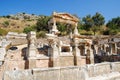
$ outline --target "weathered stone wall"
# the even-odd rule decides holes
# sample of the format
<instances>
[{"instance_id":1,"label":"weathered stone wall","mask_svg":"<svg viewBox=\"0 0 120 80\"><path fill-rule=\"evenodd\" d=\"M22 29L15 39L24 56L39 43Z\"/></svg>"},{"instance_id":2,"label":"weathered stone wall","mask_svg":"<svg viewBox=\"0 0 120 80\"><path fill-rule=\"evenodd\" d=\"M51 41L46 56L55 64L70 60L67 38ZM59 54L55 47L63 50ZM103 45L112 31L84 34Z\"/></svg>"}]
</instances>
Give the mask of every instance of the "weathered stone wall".
<instances>
[{"instance_id":1,"label":"weathered stone wall","mask_svg":"<svg viewBox=\"0 0 120 80\"><path fill-rule=\"evenodd\" d=\"M105 62L106 63L93 64L87 65L87 68L88 74L90 77L94 77L100 75L109 74L107 73L115 72L116 70L116 73L119 69L120 71L120 68L118 66L120 65L120 61L119 63L115 63ZM113 72L112 70L113 68Z\"/></svg>"},{"instance_id":2,"label":"weathered stone wall","mask_svg":"<svg viewBox=\"0 0 120 80\"><path fill-rule=\"evenodd\" d=\"M112 72L116 72L116 71L120 72L120 62L113 62L115 63L111 63L112 68Z\"/></svg>"},{"instance_id":3,"label":"weathered stone wall","mask_svg":"<svg viewBox=\"0 0 120 80\"><path fill-rule=\"evenodd\" d=\"M74 66L74 56L63 56L59 57L59 66L62 66L60 67L65 66Z\"/></svg>"},{"instance_id":4,"label":"weathered stone wall","mask_svg":"<svg viewBox=\"0 0 120 80\"><path fill-rule=\"evenodd\" d=\"M17 38L26 39L27 35L28 34L22 33L18 34L17 32L7 32L9 33L5 36L8 38Z\"/></svg>"},{"instance_id":5,"label":"weathered stone wall","mask_svg":"<svg viewBox=\"0 0 120 80\"><path fill-rule=\"evenodd\" d=\"M25 68L25 61L21 60L14 61L16 60L12 61L14 60L8 60L10 61L6 61L4 64L5 68L4 66L5 70L24 70Z\"/></svg>"},{"instance_id":6,"label":"weathered stone wall","mask_svg":"<svg viewBox=\"0 0 120 80\"><path fill-rule=\"evenodd\" d=\"M5 70L15 70L13 69L18 70L24 70L25 68L25 60L23 60L23 56L20 54L22 54L20 50L16 50L12 51L10 49L7 53L6 58L3 65L5 66L5 68L4 66Z\"/></svg>"},{"instance_id":7,"label":"weathered stone wall","mask_svg":"<svg viewBox=\"0 0 120 80\"><path fill-rule=\"evenodd\" d=\"M120 80L120 70L119 65L120 67L120 62L111 63L107 62L103 63L97 64L92 64L85 66L79 67L75 66L71 67L65 67L59 68L61 67L47 68L37 68L30 70L18 71L20 70L8 71L4 72L3 80Z\"/></svg>"},{"instance_id":8,"label":"weathered stone wall","mask_svg":"<svg viewBox=\"0 0 120 80\"><path fill-rule=\"evenodd\" d=\"M0 66L0 80L2 79L4 70L4 66L2 66L4 65Z\"/></svg>"},{"instance_id":9,"label":"weathered stone wall","mask_svg":"<svg viewBox=\"0 0 120 80\"><path fill-rule=\"evenodd\" d=\"M36 61L36 67L39 68L45 68L49 67L49 59L39 59L37 60Z\"/></svg>"},{"instance_id":10,"label":"weathered stone wall","mask_svg":"<svg viewBox=\"0 0 120 80\"><path fill-rule=\"evenodd\" d=\"M78 58L78 56L74 58L76 59L75 64L77 66L81 66L86 65L86 57L84 56L79 56Z\"/></svg>"},{"instance_id":11,"label":"weathered stone wall","mask_svg":"<svg viewBox=\"0 0 120 80\"><path fill-rule=\"evenodd\" d=\"M33 78L32 71L30 70L16 70L14 71L5 71L4 75L4 79L2 80L35 80Z\"/></svg>"},{"instance_id":12,"label":"weathered stone wall","mask_svg":"<svg viewBox=\"0 0 120 80\"><path fill-rule=\"evenodd\" d=\"M48 68L44 69L33 69L33 72L34 80L59 80L60 76L60 69L58 68Z\"/></svg>"}]
</instances>

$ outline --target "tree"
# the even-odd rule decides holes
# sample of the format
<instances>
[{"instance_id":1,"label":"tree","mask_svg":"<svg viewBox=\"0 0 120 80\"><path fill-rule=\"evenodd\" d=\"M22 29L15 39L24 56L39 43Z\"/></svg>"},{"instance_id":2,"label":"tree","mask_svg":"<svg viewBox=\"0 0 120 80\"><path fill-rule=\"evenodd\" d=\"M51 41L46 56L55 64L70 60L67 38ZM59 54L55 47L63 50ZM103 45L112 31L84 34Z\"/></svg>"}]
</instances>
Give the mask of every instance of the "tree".
<instances>
[{"instance_id":1,"label":"tree","mask_svg":"<svg viewBox=\"0 0 120 80\"><path fill-rule=\"evenodd\" d=\"M93 32L95 36L96 33L99 29L99 27L95 26L94 25L91 29Z\"/></svg>"},{"instance_id":2,"label":"tree","mask_svg":"<svg viewBox=\"0 0 120 80\"><path fill-rule=\"evenodd\" d=\"M61 32L66 32L66 26L65 28L66 24L62 23L59 23L58 21L57 26L58 30Z\"/></svg>"},{"instance_id":3,"label":"tree","mask_svg":"<svg viewBox=\"0 0 120 80\"><path fill-rule=\"evenodd\" d=\"M114 35L120 32L120 17L115 17L117 18L112 18L112 20L108 21L109 22L105 25L109 28L108 29L109 34Z\"/></svg>"},{"instance_id":4,"label":"tree","mask_svg":"<svg viewBox=\"0 0 120 80\"><path fill-rule=\"evenodd\" d=\"M113 18L112 20L108 21L109 22L105 25L109 28L112 29L116 30L114 29L119 29L120 31L120 17L116 17L118 18Z\"/></svg>"},{"instance_id":5,"label":"tree","mask_svg":"<svg viewBox=\"0 0 120 80\"><path fill-rule=\"evenodd\" d=\"M104 25L105 21L103 16L99 13L98 12L94 15L93 16L89 15L85 16L87 17L83 17L82 22L83 20L83 29L88 30L86 31L92 30L95 36L96 32L100 29L100 26Z\"/></svg>"},{"instance_id":6,"label":"tree","mask_svg":"<svg viewBox=\"0 0 120 80\"><path fill-rule=\"evenodd\" d=\"M98 12L92 17L93 23L94 21L94 26L96 26L101 27L99 26L104 25L105 21L104 17L99 13Z\"/></svg>"},{"instance_id":7,"label":"tree","mask_svg":"<svg viewBox=\"0 0 120 80\"><path fill-rule=\"evenodd\" d=\"M41 17L37 20L36 27L36 28L38 32L41 31L49 31L48 24L49 19L50 21L50 17L47 16L43 16Z\"/></svg>"},{"instance_id":8,"label":"tree","mask_svg":"<svg viewBox=\"0 0 120 80\"><path fill-rule=\"evenodd\" d=\"M57 25L58 30L62 33L59 33L63 36L64 35L66 35L69 34L72 30L73 32L74 26L70 24L62 23L58 22Z\"/></svg>"},{"instance_id":9,"label":"tree","mask_svg":"<svg viewBox=\"0 0 120 80\"><path fill-rule=\"evenodd\" d=\"M12 16L8 15L7 14L6 18L10 18Z\"/></svg>"},{"instance_id":10,"label":"tree","mask_svg":"<svg viewBox=\"0 0 120 80\"><path fill-rule=\"evenodd\" d=\"M23 12L21 13L24 15L27 13Z\"/></svg>"},{"instance_id":11,"label":"tree","mask_svg":"<svg viewBox=\"0 0 120 80\"><path fill-rule=\"evenodd\" d=\"M88 31L90 30L90 29L94 24L93 20L91 16L92 15L88 15L85 17L83 17L82 22L83 20L84 29Z\"/></svg>"},{"instance_id":12,"label":"tree","mask_svg":"<svg viewBox=\"0 0 120 80\"><path fill-rule=\"evenodd\" d=\"M91 29L93 31L94 35L95 35L98 30L100 30L100 26L104 25L105 21L104 17L99 13L97 12L92 18L92 19L94 23Z\"/></svg>"}]
</instances>

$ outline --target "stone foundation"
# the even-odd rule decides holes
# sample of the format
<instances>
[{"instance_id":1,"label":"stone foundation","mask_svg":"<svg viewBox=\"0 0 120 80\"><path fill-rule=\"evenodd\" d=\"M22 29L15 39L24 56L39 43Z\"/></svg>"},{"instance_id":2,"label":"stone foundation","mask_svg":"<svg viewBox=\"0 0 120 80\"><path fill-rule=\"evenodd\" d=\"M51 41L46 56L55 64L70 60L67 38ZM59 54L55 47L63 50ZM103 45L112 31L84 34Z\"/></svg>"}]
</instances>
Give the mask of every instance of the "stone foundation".
<instances>
[{"instance_id":1,"label":"stone foundation","mask_svg":"<svg viewBox=\"0 0 120 80\"><path fill-rule=\"evenodd\" d=\"M31 70L22 70L6 71L4 73L3 80L120 80L120 68L117 67L120 65L120 62L110 63L107 62L107 63L94 64L86 65L88 66L78 67L63 67L59 68L61 67L47 68L35 68Z\"/></svg>"}]
</instances>

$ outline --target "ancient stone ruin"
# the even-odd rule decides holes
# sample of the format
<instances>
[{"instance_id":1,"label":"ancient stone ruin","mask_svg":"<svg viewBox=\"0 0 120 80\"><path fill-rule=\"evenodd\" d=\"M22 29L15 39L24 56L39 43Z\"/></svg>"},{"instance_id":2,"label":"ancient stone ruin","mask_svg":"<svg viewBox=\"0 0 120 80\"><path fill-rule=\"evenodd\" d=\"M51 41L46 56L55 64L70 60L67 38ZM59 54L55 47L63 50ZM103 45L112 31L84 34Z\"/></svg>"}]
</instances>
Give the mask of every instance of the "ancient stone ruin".
<instances>
[{"instance_id":1,"label":"ancient stone ruin","mask_svg":"<svg viewBox=\"0 0 120 80\"><path fill-rule=\"evenodd\" d=\"M7 39L1 39L0 44L1 48L0 49L0 80L119 80L120 78L120 62L116 62L120 60L120 56L119 58L120 50L120 36L84 36L79 34L78 31L77 26L79 19L67 13L59 13L53 12L52 17L48 23L49 27L49 33L46 34L46 38L42 39L37 39L36 36L36 32L32 31L28 34L27 33L26 39L20 37L18 42L14 40L18 40L18 39L14 38L15 39L11 39L5 38ZM59 37L58 35L60 32L57 28L56 22L61 22L69 24L73 26L74 26L74 31L69 34L71 35L67 36ZM13 41L16 43L12 43Z\"/></svg>"}]
</instances>

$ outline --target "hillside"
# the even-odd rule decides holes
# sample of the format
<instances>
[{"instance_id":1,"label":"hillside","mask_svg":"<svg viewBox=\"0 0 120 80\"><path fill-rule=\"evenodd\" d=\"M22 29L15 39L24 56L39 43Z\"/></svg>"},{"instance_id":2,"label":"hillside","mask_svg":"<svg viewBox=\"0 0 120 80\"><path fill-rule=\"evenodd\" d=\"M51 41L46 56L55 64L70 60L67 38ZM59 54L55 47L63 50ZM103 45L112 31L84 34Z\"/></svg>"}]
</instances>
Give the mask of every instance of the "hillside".
<instances>
[{"instance_id":1,"label":"hillside","mask_svg":"<svg viewBox=\"0 0 120 80\"><path fill-rule=\"evenodd\" d=\"M9 31L22 32L25 27L31 26L36 24L37 20L39 17L40 16L37 16L29 14L24 14L26 13L22 14L24 13L18 13L20 14L13 15L9 15L0 17L0 28L6 31L7 33Z\"/></svg>"}]
</instances>

